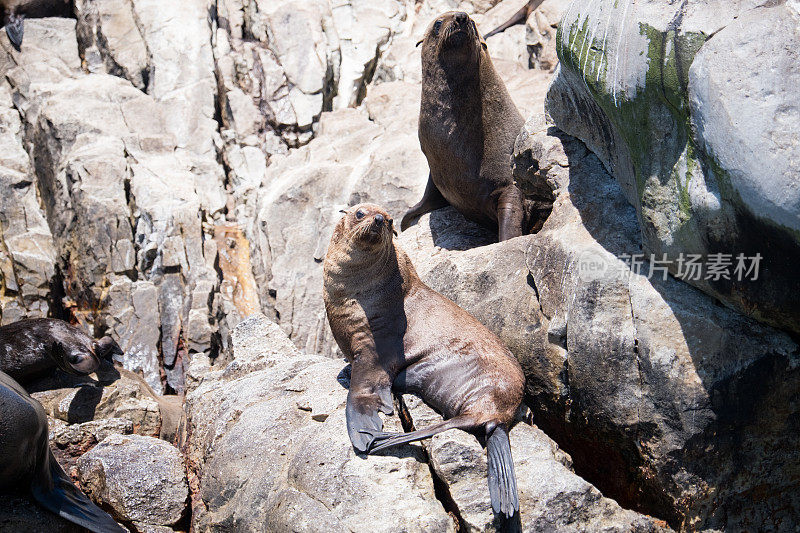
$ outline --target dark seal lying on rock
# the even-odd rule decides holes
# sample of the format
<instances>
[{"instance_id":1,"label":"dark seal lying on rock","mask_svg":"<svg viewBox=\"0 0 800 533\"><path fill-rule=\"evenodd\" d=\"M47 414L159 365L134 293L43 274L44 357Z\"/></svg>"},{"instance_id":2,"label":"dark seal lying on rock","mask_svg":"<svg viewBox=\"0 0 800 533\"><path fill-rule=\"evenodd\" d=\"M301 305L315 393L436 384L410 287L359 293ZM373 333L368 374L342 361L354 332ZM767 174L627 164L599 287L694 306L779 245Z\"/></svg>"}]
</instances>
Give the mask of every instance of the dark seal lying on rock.
<instances>
[{"instance_id":1,"label":"dark seal lying on rock","mask_svg":"<svg viewBox=\"0 0 800 533\"><path fill-rule=\"evenodd\" d=\"M324 263L324 297L327 315L336 341L353 366L346 410L347 427L352 444L358 451L372 453L388 447L422 439L455 427L473 433L487 447L489 487L493 510L511 518L519 507L508 433L522 400L525 379L519 363L503 343L474 317L421 281L408 257L393 241L392 220L382 208L369 204L360 204L349 209L336 226ZM383 423L378 413L393 414L392 391L417 394L447 420L424 429L407 433L382 432Z\"/></svg>"},{"instance_id":2,"label":"dark seal lying on rock","mask_svg":"<svg viewBox=\"0 0 800 533\"><path fill-rule=\"evenodd\" d=\"M42 318L22 320L0 327L0 371L5 372L18 382L23 383L33 378L38 377L57 367L70 374L85 375L92 373L99 367L101 358L113 351L119 349L116 343L108 336L95 341L80 329L61 320Z\"/></svg>"},{"instance_id":3,"label":"dark seal lying on rock","mask_svg":"<svg viewBox=\"0 0 800 533\"><path fill-rule=\"evenodd\" d=\"M53 456L48 443L48 424L45 412L39 402L29 396L25 390L5 373L0 372L0 491L17 494L29 492L36 501L47 509L74 523L97 533L126 532L112 518L93 503L74 485Z\"/></svg>"},{"instance_id":4,"label":"dark seal lying on rock","mask_svg":"<svg viewBox=\"0 0 800 533\"><path fill-rule=\"evenodd\" d=\"M423 198L404 215L400 229L405 230L416 217L450 204L472 221L497 230L501 241L538 229L543 221L533 203L527 200L514 182L511 165L511 157L515 141L523 126L524 121L493 65L484 41L480 37L474 22L464 12L448 12L437 18L428 28L422 42L422 92L418 131L421 147L429 163L430 172Z\"/></svg>"}]
</instances>

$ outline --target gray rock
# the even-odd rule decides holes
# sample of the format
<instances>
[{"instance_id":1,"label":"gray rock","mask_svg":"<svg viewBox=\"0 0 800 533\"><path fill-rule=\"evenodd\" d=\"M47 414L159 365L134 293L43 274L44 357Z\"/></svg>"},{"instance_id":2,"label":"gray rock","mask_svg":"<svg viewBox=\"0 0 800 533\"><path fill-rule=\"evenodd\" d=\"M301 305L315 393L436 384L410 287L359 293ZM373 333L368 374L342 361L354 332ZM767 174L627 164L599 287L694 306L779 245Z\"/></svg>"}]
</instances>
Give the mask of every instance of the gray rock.
<instances>
[{"instance_id":1,"label":"gray rock","mask_svg":"<svg viewBox=\"0 0 800 533\"><path fill-rule=\"evenodd\" d=\"M571 458L540 430L525 423L518 423L510 433L510 437L520 504L519 519L522 531L530 532L541 531L616 531L621 532L670 531L661 522L622 508L616 502L602 496L598 490L573 472ZM504 531L503 526L493 513L488 493L486 453L475 437L461 431L448 431L437 435L423 444L436 474L444 483L466 531L475 532ZM404 400L415 428L419 429L440 421L441 417L415 396L405 395Z\"/></svg>"},{"instance_id":2,"label":"gray rock","mask_svg":"<svg viewBox=\"0 0 800 533\"><path fill-rule=\"evenodd\" d=\"M177 448L161 440L137 435L111 435L78 460L78 470L82 486L94 500L110 509L113 516L119 520L141 522L153 525L173 525L183 517L188 501L188 489L183 459Z\"/></svg>"},{"instance_id":3,"label":"gray rock","mask_svg":"<svg viewBox=\"0 0 800 533\"><path fill-rule=\"evenodd\" d=\"M639 251L637 217L618 184L604 171L601 162L580 143L538 121L529 121L526 138L516 146L520 173L533 153L541 159L528 178L531 184L551 183L557 196L552 213L540 233L489 246L476 227L449 209L428 214L399 238L424 280L473 314L498 334L519 358L527 377L527 391L537 424L573 457L577 471L625 506L638 508L670 522L673 527L746 528L751 524L792 524L800 522L797 516L795 443L786 398L798 389L797 362L800 350L787 336L717 304L705 294L657 270L651 276L646 264L637 275L621 258ZM747 495L761 485L771 487L764 500L755 503ZM449 220L446 248L437 247L443 219ZM786 510L778 515L766 511L767 507ZM599 273L586 266L601 265Z\"/></svg>"},{"instance_id":4,"label":"gray rock","mask_svg":"<svg viewBox=\"0 0 800 533\"><path fill-rule=\"evenodd\" d=\"M354 453L345 428L344 408L347 391L337 379L344 365L332 359L301 354L280 328L260 314L243 321L233 332L231 361L221 368L208 368L199 384L187 396L187 407L191 422L189 445L190 482L197 487L193 503L193 529L200 532L231 528L240 531L340 531L454 531L454 523L436 498L429 469L419 452L409 448L398 455L359 457ZM387 419L387 430L400 430L397 417Z\"/></svg>"},{"instance_id":5,"label":"gray rock","mask_svg":"<svg viewBox=\"0 0 800 533\"><path fill-rule=\"evenodd\" d=\"M547 96L546 110L560 129L583 140L594 151L621 185L628 199L636 207L646 251L669 260L670 272L750 317L796 333L800 332L800 303L793 295L800 291L795 265L800 257L800 186L798 165L800 149L794 141L800 133L796 87L800 80L798 54L800 19L796 3L743 1L692 5L657 2L594 2L584 6L576 4L564 14L557 44L562 65ZM698 277L683 268L680 259L699 254L705 263L717 261L725 274L720 276L706 265ZM757 276L747 271L759 255Z\"/></svg>"},{"instance_id":6,"label":"gray rock","mask_svg":"<svg viewBox=\"0 0 800 533\"><path fill-rule=\"evenodd\" d=\"M153 389L163 391L160 357L163 361L167 384L179 392L183 387L183 362L190 352L210 351L215 325L207 319L217 279L212 257L204 257L203 218L220 216L224 205L220 176L208 175L208 158L188 139L181 140L171 134L174 109L169 101L157 101L116 76L82 73L75 43L74 21L63 19L30 20L26 25L30 46L25 48L23 66L10 66L6 73L12 87L16 106L22 111L25 136L35 164L38 187L59 252L61 272L65 272L64 289L76 315L93 314L98 307L102 312L88 320L110 330L124 352L126 368L142 372ZM38 46L59 50L58 55Z\"/></svg>"},{"instance_id":7,"label":"gray rock","mask_svg":"<svg viewBox=\"0 0 800 533\"><path fill-rule=\"evenodd\" d=\"M13 106L10 88L4 81L0 86L0 144L1 150L0 165L0 323L5 324L24 318L46 316L50 310L49 293L51 284L54 280L56 255L52 235L38 201L34 175L30 159L22 144L22 126L19 113Z\"/></svg>"}]
</instances>

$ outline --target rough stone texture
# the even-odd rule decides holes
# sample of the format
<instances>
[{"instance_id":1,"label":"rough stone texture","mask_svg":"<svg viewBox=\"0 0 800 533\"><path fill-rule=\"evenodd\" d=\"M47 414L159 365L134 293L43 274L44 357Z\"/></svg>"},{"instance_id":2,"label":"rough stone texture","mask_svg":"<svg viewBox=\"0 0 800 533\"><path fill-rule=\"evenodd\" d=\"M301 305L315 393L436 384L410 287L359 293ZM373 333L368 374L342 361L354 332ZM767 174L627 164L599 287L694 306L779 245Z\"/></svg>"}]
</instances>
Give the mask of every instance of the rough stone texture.
<instances>
[{"instance_id":1,"label":"rough stone texture","mask_svg":"<svg viewBox=\"0 0 800 533\"><path fill-rule=\"evenodd\" d=\"M571 458L540 430L525 423L518 423L510 434L520 505L519 523L525 532L548 531L595 531L622 532L669 531L664 523L622 508L616 502L602 496L598 490L573 472ZM503 531L503 526L493 514L488 492L486 454L475 437L461 431L447 431L422 442L434 470L447 487L466 531L475 532ZM416 396L405 395L403 399L415 429L424 428L443 419Z\"/></svg>"},{"instance_id":2,"label":"rough stone texture","mask_svg":"<svg viewBox=\"0 0 800 533\"><path fill-rule=\"evenodd\" d=\"M341 361L301 354L280 328L262 315L256 315L242 322L233 332L231 361L226 365L205 370L197 357L191 368L203 376L187 396L187 407L191 422L188 455L194 497L192 518L194 531L374 531L454 531L454 523L434 496L433 481L419 451L409 448L398 455L359 457L354 453L345 429L344 408L347 390L337 378L344 367ZM401 429L397 417L386 421L389 431Z\"/></svg>"},{"instance_id":3,"label":"rough stone texture","mask_svg":"<svg viewBox=\"0 0 800 533\"><path fill-rule=\"evenodd\" d=\"M216 248L204 249L203 221L220 215L225 203L220 179L209 181L205 156L191 154L172 134L172 103L156 101L116 76L82 73L76 46L75 22L67 19L41 19L25 25L30 44L16 59L18 66L6 62L4 72L10 82L16 107L22 111L24 136L32 156L49 228L53 231L60 258L58 266L64 277L65 303L78 318L103 330L109 328L123 350L126 367L143 373L151 387L162 392L161 366L166 372L166 381L174 390L182 390L182 361L192 352L210 351L214 326L208 319L210 298L218 281L213 265ZM189 147L192 139L182 140Z\"/></svg>"},{"instance_id":4,"label":"rough stone texture","mask_svg":"<svg viewBox=\"0 0 800 533\"><path fill-rule=\"evenodd\" d=\"M153 525L173 525L179 521L187 508L188 490L186 475L181 455L177 448L159 439L136 435L111 435L78 460L78 470L82 486L93 499L111 510L111 514L118 520L140 522Z\"/></svg>"},{"instance_id":5,"label":"rough stone texture","mask_svg":"<svg viewBox=\"0 0 800 533\"><path fill-rule=\"evenodd\" d=\"M161 399L142 380L130 375L121 375L118 370L106 365L98 371L99 382L93 380L59 373L53 377L40 380L31 384L28 388L34 398L41 403L48 415L54 419L71 424L80 424L79 429L81 434L90 433L94 438L94 442L99 442L106 432L100 431L104 424L111 424L113 419L123 419L132 426L132 431L138 434L157 437L171 413L167 413Z\"/></svg>"},{"instance_id":6,"label":"rough stone texture","mask_svg":"<svg viewBox=\"0 0 800 533\"><path fill-rule=\"evenodd\" d=\"M529 182L549 182L557 195L552 214L538 234L486 246L487 235L450 209L428 214L399 238L424 280L479 318L508 344L520 359L527 376L527 390L536 423L572 455L577 472L595 483L606 495L669 521L674 527L743 529L799 524L797 434L793 429L800 349L786 336L715 303L709 296L657 270L649 280L647 264L637 275L618 257L639 252L636 212L597 158L579 142L533 119L516 146L517 172L527 174ZM599 264L603 271L586 270L586 264ZM533 155L540 160L536 167L526 167Z\"/></svg>"},{"instance_id":7,"label":"rough stone texture","mask_svg":"<svg viewBox=\"0 0 800 533\"><path fill-rule=\"evenodd\" d=\"M22 125L18 111L14 108L10 88L4 81L0 86L0 176L0 323L5 324L27 317L46 316L50 309L49 295L55 272L56 254L51 233L39 204L36 186L30 159L22 144Z\"/></svg>"},{"instance_id":8,"label":"rough stone texture","mask_svg":"<svg viewBox=\"0 0 800 533\"><path fill-rule=\"evenodd\" d=\"M728 254L729 274L722 278L703 268L701 279L684 275L686 281L756 319L796 333L800 332L800 303L795 296L800 288L795 266L800 258L800 146L795 142L800 132L797 87L800 82L800 17L796 3L741 0L706 4L617 1L578 3L564 15L557 43L562 66L548 94L546 109L560 129L585 141L620 183L629 201L636 207L646 251L670 260L670 272L681 275L680 254ZM762 256L757 281L735 273L739 253L746 257Z\"/></svg>"},{"instance_id":9,"label":"rough stone texture","mask_svg":"<svg viewBox=\"0 0 800 533\"><path fill-rule=\"evenodd\" d=\"M285 156L273 156L264 179L267 189L247 195L244 203L238 206L237 216L247 222L245 232L252 246L253 269L263 309L273 314L293 340L308 353L334 354L337 350L325 317L321 294L322 286L322 261L340 209L361 202L373 202L384 206L397 219L421 198L428 172L427 161L419 148L417 121L420 95L418 86L402 81L380 83L370 88L363 110L345 109L322 115L316 139ZM543 97L547 80L540 74L531 74L522 78L531 84L527 89L520 88L511 94L524 102L529 91L540 91L539 103Z\"/></svg>"}]
</instances>

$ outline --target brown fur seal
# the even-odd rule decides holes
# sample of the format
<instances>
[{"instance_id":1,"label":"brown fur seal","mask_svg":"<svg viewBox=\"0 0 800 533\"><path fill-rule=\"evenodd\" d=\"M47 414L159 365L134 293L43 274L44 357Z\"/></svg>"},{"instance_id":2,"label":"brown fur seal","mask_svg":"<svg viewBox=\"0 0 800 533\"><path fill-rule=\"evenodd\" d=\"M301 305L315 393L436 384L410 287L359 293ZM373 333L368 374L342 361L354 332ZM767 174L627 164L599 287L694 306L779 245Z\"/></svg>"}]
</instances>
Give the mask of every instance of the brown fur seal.
<instances>
[{"instance_id":1,"label":"brown fur seal","mask_svg":"<svg viewBox=\"0 0 800 533\"><path fill-rule=\"evenodd\" d=\"M484 40L496 34L500 33L513 26L519 24L524 24L533 12L537 8L542 4L544 0L530 0L507 21L485 35Z\"/></svg>"},{"instance_id":2,"label":"brown fur seal","mask_svg":"<svg viewBox=\"0 0 800 533\"><path fill-rule=\"evenodd\" d=\"M0 492L12 492L16 494L27 492L42 506L70 521L97 533L126 532L112 518L93 503L74 485L53 456L48 443L48 424L44 410L38 402L29 396L23 388L6 374L0 371L0 461Z\"/></svg>"},{"instance_id":3,"label":"brown fur seal","mask_svg":"<svg viewBox=\"0 0 800 533\"><path fill-rule=\"evenodd\" d=\"M535 222L532 203L526 200L512 178L511 157L515 141L524 123L505 86L495 70L486 48L478 33L474 22L464 12L448 12L438 17L428 28L422 42L422 93L418 132L422 150L428 161L430 172L423 198L404 215L400 229L405 230L416 217L449 204L473 221L498 230L501 241L527 233Z\"/></svg>"},{"instance_id":4,"label":"brown fur seal","mask_svg":"<svg viewBox=\"0 0 800 533\"><path fill-rule=\"evenodd\" d=\"M57 367L71 374L86 375L96 371L100 364L99 358L105 357L109 352L120 349L109 336L96 341L80 329L61 320L43 318L22 320L5 326L0 327L0 370L8 374L17 381L22 383L39 376Z\"/></svg>"},{"instance_id":5,"label":"brown fur seal","mask_svg":"<svg viewBox=\"0 0 800 533\"><path fill-rule=\"evenodd\" d=\"M24 33L24 18L39 18L53 16L68 16L70 11L70 4L69 0L0 0L0 6L3 10L3 21L9 40L16 50L20 51Z\"/></svg>"},{"instance_id":6,"label":"brown fur seal","mask_svg":"<svg viewBox=\"0 0 800 533\"><path fill-rule=\"evenodd\" d=\"M488 449L489 487L493 509L511 518L519 507L508 433L522 399L525 378L519 363L503 343L477 320L450 300L430 288L421 281L409 259L393 240L392 221L382 208L370 204L360 204L349 209L335 228L324 263L324 297L327 314L336 342L352 363L351 381L346 408L347 428L355 450L371 453L392 446L422 439L449 429L458 428L475 434ZM445 421L424 429L408 433L385 433L379 413L393 414L392 390L401 393L415 393L445 417Z\"/></svg>"}]
</instances>

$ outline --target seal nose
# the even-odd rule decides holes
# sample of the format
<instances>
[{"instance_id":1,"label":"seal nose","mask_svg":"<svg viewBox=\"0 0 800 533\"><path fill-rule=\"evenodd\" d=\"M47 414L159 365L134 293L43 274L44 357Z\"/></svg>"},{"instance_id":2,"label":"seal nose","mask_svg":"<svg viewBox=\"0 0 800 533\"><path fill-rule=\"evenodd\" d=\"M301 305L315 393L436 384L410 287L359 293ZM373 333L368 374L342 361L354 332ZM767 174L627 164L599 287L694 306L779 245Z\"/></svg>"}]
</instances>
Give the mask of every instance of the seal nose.
<instances>
[{"instance_id":1,"label":"seal nose","mask_svg":"<svg viewBox=\"0 0 800 533\"><path fill-rule=\"evenodd\" d=\"M468 19L468 15L464 12L457 12L455 15L455 19L458 24L463 26L464 25L465 25Z\"/></svg>"}]
</instances>

